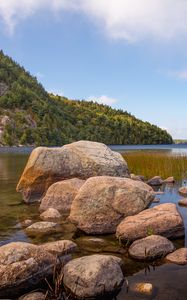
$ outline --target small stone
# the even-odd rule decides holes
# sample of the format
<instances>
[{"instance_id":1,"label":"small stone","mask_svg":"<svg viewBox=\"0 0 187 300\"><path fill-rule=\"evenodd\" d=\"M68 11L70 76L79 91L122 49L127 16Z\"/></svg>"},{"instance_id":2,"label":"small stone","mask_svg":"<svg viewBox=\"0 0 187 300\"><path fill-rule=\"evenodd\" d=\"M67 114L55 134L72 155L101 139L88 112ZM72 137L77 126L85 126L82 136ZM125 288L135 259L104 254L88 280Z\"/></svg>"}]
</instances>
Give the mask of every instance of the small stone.
<instances>
[{"instance_id":1,"label":"small stone","mask_svg":"<svg viewBox=\"0 0 187 300\"><path fill-rule=\"evenodd\" d=\"M175 181L174 177L172 176L167 178L164 180L164 183L168 183L171 184L169 183L173 184Z\"/></svg>"},{"instance_id":2,"label":"small stone","mask_svg":"<svg viewBox=\"0 0 187 300\"><path fill-rule=\"evenodd\" d=\"M23 221L22 220L21 225L23 227L27 227L33 224L33 221L31 219L27 219Z\"/></svg>"},{"instance_id":3,"label":"small stone","mask_svg":"<svg viewBox=\"0 0 187 300\"><path fill-rule=\"evenodd\" d=\"M56 231L57 223L51 222L46 222L42 221L44 222L38 222L34 223L30 226L25 229L28 234L37 234L44 233L42 234L47 233L45 234L51 233L55 231Z\"/></svg>"},{"instance_id":4,"label":"small stone","mask_svg":"<svg viewBox=\"0 0 187 300\"><path fill-rule=\"evenodd\" d=\"M147 185L148 184L152 186L158 186L162 185L164 181L163 180L160 176L156 176L152 178L147 181Z\"/></svg>"},{"instance_id":5,"label":"small stone","mask_svg":"<svg viewBox=\"0 0 187 300\"><path fill-rule=\"evenodd\" d=\"M175 264L182 265L186 265L187 263L187 248L181 248L172 253L167 255L166 257L166 261L168 261Z\"/></svg>"},{"instance_id":6,"label":"small stone","mask_svg":"<svg viewBox=\"0 0 187 300\"><path fill-rule=\"evenodd\" d=\"M186 186L179 188L179 193L184 196L187 196L187 186Z\"/></svg>"},{"instance_id":7,"label":"small stone","mask_svg":"<svg viewBox=\"0 0 187 300\"><path fill-rule=\"evenodd\" d=\"M153 203L159 203L160 201L160 199L158 198L154 198L152 202Z\"/></svg>"},{"instance_id":8,"label":"small stone","mask_svg":"<svg viewBox=\"0 0 187 300\"><path fill-rule=\"evenodd\" d=\"M151 296L153 292L153 285L150 283L136 283L133 288L134 291L141 294L148 296Z\"/></svg>"},{"instance_id":9,"label":"small stone","mask_svg":"<svg viewBox=\"0 0 187 300\"><path fill-rule=\"evenodd\" d=\"M130 174L131 179L134 180L140 181L144 181L142 178L142 176L133 174Z\"/></svg>"},{"instance_id":10,"label":"small stone","mask_svg":"<svg viewBox=\"0 0 187 300\"><path fill-rule=\"evenodd\" d=\"M39 248L40 249L48 252L54 255L55 255L59 256L68 254L73 253L77 250L77 246L74 242L67 240L58 240L60 241L50 242L46 243L38 246Z\"/></svg>"},{"instance_id":11,"label":"small stone","mask_svg":"<svg viewBox=\"0 0 187 300\"><path fill-rule=\"evenodd\" d=\"M171 241L170 242L167 238L157 235L152 235L145 238L137 240L138 241L133 242L129 249L129 253L131 257L140 260L151 260L166 256L169 252L170 253L175 250L175 248Z\"/></svg>"},{"instance_id":12,"label":"small stone","mask_svg":"<svg viewBox=\"0 0 187 300\"><path fill-rule=\"evenodd\" d=\"M180 199L178 202L179 205L183 206L187 206L187 198L182 198L184 199Z\"/></svg>"},{"instance_id":13,"label":"small stone","mask_svg":"<svg viewBox=\"0 0 187 300\"><path fill-rule=\"evenodd\" d=\"M45 221L55 221L53 220L57 221L61 219L61 215L58 210L53 208L49 208L40 215L40 218Z\"/></svg>"}]
</instances>

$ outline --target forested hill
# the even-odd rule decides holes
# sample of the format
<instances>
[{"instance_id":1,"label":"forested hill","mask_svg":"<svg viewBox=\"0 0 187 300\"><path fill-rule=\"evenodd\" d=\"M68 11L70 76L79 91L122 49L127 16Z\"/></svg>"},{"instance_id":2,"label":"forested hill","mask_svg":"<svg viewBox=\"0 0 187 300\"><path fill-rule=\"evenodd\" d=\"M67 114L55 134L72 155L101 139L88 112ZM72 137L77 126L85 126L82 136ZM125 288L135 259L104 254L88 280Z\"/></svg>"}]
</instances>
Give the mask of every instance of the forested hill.
<instances>
[{"instance_id":1,"label":"forested hill","mask_svg":"<svg viewBox=\"0 0 187 300\"><path fill-rule=\"evenodd\" d=\"M66 98L49 94L45 90L35 77L32 76L10 58L6 56L0 50L0 145L47 145L49 146L60 145L82 139L102 142L108 144L155 144L172 143L172 138L166 131L148 123L137 119L133 116L125 111L113 109L111 107L93 102L70 100Z\"/></svg>"}]
</instances>

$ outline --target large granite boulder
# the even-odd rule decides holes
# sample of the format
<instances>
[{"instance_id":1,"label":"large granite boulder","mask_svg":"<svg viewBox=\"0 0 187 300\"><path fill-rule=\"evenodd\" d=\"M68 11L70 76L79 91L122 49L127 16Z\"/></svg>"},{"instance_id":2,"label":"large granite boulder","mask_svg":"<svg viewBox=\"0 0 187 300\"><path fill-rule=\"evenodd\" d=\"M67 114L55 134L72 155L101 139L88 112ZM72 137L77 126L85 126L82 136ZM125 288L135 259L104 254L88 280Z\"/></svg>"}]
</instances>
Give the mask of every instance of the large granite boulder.
<instances>
[{"instance_id":1,"label":"large granite boulder","mask_svg":"<svg viewBox=\"0 0 187 300\"><path fill-rule=\"evenodd\" d=\"M169 253L173 252L175 249L173 243L166 238L158 235L153 235L137 240L133 242L129 249L129 253L131 257L136 259L145 261L146 260L153 260L162 257L166 256Z\"/></svg>"},{"instance_id":2,"label":"large granite boulder","mask_svg":"<svg viewBox=\"0 0 187 300\"><path fill-rule=\"evenodd\" d=\"M143 238L150 234L162 235L168 238L178 238L184 236L184 225L183 220L180 214L177 209L176 205L171 203L161 204L152 208L145 210L134 216L127 217L118 225L116 233L117 238L124 242L131 242L135 240Z\"/></svg>"},{"instance_id":3,"label":"large granite boulder","mask_svg":"<svg viewBox=\"0 0 187 300\"><path fill-rule=\"evenodd\" d=\"M103 175L124 177L129 175L127 164L123 158L119 153L113 151L105 145L100 143L85 141L81 141L66 145L60 148L53 148L39 147L33 150L23 173L17 186L17 191L22 193L23 199L27 202L35 201L43 196L49 187L49 186L58 181L66 179L75 178L86 179L93 176L103 176Z\"/></svg>"},{"instance_id":4,"label":"large granite boulder","mask_svg":"<svg viewBox=\"0 0 187 300\"><path fill-rule=\"evenodd\" d=\"M50 186L44 198L42 199L40 207L40 211L44 211L48 209L49 208L54 208L58 210L60 212L64 214L68 214L70 211L71 205L80 188L84 183L86 181L77 178L73 178L73 179L66 180L55 183Z\"/></svg>"},{"instance_id":5,"label":"large granite boulder","mask_svg":"<svg viewBox=\"0 0 187 300\"><path fill-rule=\"evenodd\" d=\"M46 278L50 275L52 275L55 262L55 257L51 254L43 250L42 251L36 246L28 243L20 242L15 242L0 247L0 298L14 297L21 295L26 291L33 290Z\"/></svg>"},{"instance_id":6,"label":"large granite boulder","mask_svg":"<svg viewBox=\"0 0 187 300\"><path fill-rule=\"evenodd\" d=\"M145 183L127 178L101 176L99 177L93 177L88 179L79 191L72 204L69 219L73 223L80 229L88 234L98 234L115 233L117 225L121 222L121 220L125 217L137 214L144 209L149 206L153 199L152 188Z\"/></svg>"},{"instance_id":7,"label":"large granite boulder","mask_svg":"<svg viewBox=\"0 0 187 300\"><path fill-rule=\"evenodd\" d=\"M124 278L120 266L120 259L116 257L112 256L98 255L92 255L75 259L66 264L64 268L64 276L63 281L64 285L76 299L92 299L102 295L115 293L119 291L124 281Z\"/></svg>"}]
</instances>

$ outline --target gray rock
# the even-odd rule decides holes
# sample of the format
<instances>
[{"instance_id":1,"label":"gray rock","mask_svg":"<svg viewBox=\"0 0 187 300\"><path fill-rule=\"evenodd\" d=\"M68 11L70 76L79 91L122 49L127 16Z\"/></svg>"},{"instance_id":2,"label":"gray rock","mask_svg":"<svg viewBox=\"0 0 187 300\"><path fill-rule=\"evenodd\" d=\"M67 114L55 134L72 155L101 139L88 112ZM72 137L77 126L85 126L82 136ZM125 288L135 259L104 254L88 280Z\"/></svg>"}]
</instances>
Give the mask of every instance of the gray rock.
<instances>
[{"instance_id":1,"label":"gray rock","mask_svg":"<svg viewBox=\"0 0 187 300\"><path fill-rule=\"evenodd\" d=\"M66 145L61 148L54 148L40 147L33 150L23 173L17 186L17 191L22 193L23 199L27 202L35 201L41 198L46 192L50 185L61 180L75 178L86 179L90 177L107 175L108 176L117 176L124 177L129 175L127 164L123 158L119 153L113 151L105 145L100 143L85 141L81 141Z\"/></svg>"},{"instance_id":2,"label":"gray rock","mask_svg":"<svg viewBox=\"0 0 187 300\"><path fill-rule=\"evenodd\" d=\"M160 176L156 176L152 178L147 181L147 185L148 184L152 186L158 186L162 185L164 181L163 180Z\"/></svg>"},{"instance_id":3,"label":"gray rock","mask_svg":"<svg viewBox=\"0 0 187 300\"><path fill-rule=\"evenodd\" d=\"M34 223L25 229L27 233L32 235L32 234L36 235L34 234L48 234L56 231L57 227L57 223L52 222L48 222L42 221L44 222L38 222Z\"/></svg>"},{"instance_id":4,"label":"gray rock","mask_svg":"<svg viewBox=\"0 0 187 300\"><path fill-rule=\"evenodd\" d=\"M73 179L66 180L55 183L50 186L45 196L42 200L40 206L40 211L44 211L49 208L54 208L64 214L69 214L70 212L71 205L73 201L79 190L84 183L86 181L77 178L73 178Z\"/></svg>"},{"instance_id":5,"label":"gray rock","mask_svg":"<svg viewBox=\"0 0 187 300\"><path fill-rule=\"evenodd\" d=\"M186 265L187 263L187 248L181 248L172 253L167 255L166 257L166 261L176 264L181 265Z\"/></svg>"},{"instance_id":6,"label":"gray rock","mask_svg":"<svg viewBox=\"0 0 187 300\"><path fill-rule=\"evenodd\" d=\"M134 241L145 237L150 234L162 235L168 238L178 238L184 236L184 225L183 220L180 214L177 209L176 205L171 203L167 203L165 204L161 204L152 208L145 210L134 216L127 217L118 225L116 233L117 238L125 243Z\"/></svg>"},{"instance_id":7,"label":"gray rock","mask_svg":"<svg viewBox=\"0 0 187 300\"><path fill-rule=\"evenodd\" d=\"M64 279L63 281L66 288L74 295L79 299L83 299L92 298L103 295L103 293L108 294L115 293L119 291L124 281L124 278L119 264L121 260L113 256L97 255L92 255L75 259L69 262L64 268Z\"/></svg>"},{"instance_id":8,"label":"gray rock","mask_svg":"<svg viewBox=\"0 0 187 300\"><path fill-rule=\"evenodd\" d=\"M146 208L152 201L153 197L152 192L152 188L145 183L126 178L103 176L98 177L93 177L88 179L79 191L72 204L69 219L74 224L80 229L88 234L97 234L114 233L117 226L123 218L130 215L134 215Z\"/></svg>"},{"instance_id":9,"label":"gray rock","mask_svg":"<svg viewBox=\"0 0 187 300\"><path fill-rule=\"evenodd\" d=\"M129 249L129 253L131 257L140 260L153 260L162 257L166 256L169 253L173 252L175 249L173 243L166 238L158 235L152 235L145 238L137 240L138 241L133 242Z\"/></svg>"}]
</instances>

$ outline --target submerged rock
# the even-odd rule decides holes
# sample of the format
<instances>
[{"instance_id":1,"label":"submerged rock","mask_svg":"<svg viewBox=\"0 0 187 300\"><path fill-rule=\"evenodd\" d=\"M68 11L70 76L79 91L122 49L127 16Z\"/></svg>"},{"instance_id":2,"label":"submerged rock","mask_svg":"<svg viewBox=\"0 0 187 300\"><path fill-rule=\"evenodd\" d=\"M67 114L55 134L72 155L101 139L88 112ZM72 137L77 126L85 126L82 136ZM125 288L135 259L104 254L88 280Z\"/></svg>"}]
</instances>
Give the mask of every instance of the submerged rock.
<instances>
[{"instance_id":1,"label":"submerged rock","mask_svg":"<svg viewBox=\"0 0 187 300\"><path fill-rule=\"evenodd\" d=\"M162 185L164 181L163 180L160 176L156 176L152 178L147 181L147 185L148 184L152 186L158 186Z\"/></svg>"},{"instance_id":2,"label":"submerged rock","mask_svg":"<svg viewBox=\"0 0 187 300\"><path fill-rule=\"evenodd\" d=\"M49 186L58 181L66 179L75 178L86 179L93 176L101 176L105 175L110 176L117 176L124 177L129 175L127 164L123 158L119 153L113 151L105 145L97 142L81 141L66 145L61 148L54 148L40 147L33 150L23 173L17 186L17 191L22 193L23 199L27 202L35 201L41 198L45 193L49 187Z\"/></svg>"},{"instance_id":3,"label":"submerged rock","mask_svg":"<svg viewBox=\"0 0 187 300\"><path fill-rule=\"evenodd\" d=\"M167 203L165 204L161 204L152 208L150 208L134 216L127 217L118 225L116 233L117 238L124 242L131 242L135 240L143 238L150 234L162 235L168 238L178 238L184 236L184 225L183 220L180 214L177 209L176 205L171 203Z\"/></svg>"},{"instance_id":4,"label":"submerged rock","mask_svg":"<svg viewBox=\"0 0 187 300\"><path fill-rule=\"evenodd\" d=\"M74 242L67 240L58 240L60 241L50 242L46 243L38 246L40 250L43 250L49 252L54 255L60 256L68 254L73 253L77 250L78 247L77 246Z\"/></svg>"},{"instance_id":5,"label":"submerged rock","mask_svg":"<svg viewBox=\"0 0 187 300\"><path fill-rule=\"evenodd\" d=\"M40 218L45 221L57 221L61 220L61 216L62 217L58 210L53 208L50 208L48 209L40 215Z\"/></svg>"},{"instance_id":6,"label":"submerged rock","mask_svg":"<svg viewBox=\"0 0 187 300\"><path fill-rule=\"evenodd\" d=\"M166 261L168 261L175 264L182 265L186 265L187 263L187 248L181 248L172 253L167 255L166 257Z\"/></svg>"},{"instance_id":7,"label":"submerged rock","mask_svg":"<svg viewBox=\"0 0 187 300\"><path fill-rule=\"evenodd\" d=\"M186 186L179 188L179 193L184 196L187 196L187 186Z\"/></svg>"},{"instance_id":8,"label":"submerged rock","mask_svg":"<svg viewBox=\"0 0 187 300\"><path fill-rule=\"evenodd\" d=\"M70 212L71 205L73 201L79 190L84 183L86 181L77 178L73 178L73 179L66 180L55 183L49 187L45 196L42 200L40 206L40 211L44 211L49 208L54 208L64 214L69 214Z\"/></svg>"},{"instance_id":9,"label":"submerged rock","mask_svg":"<svg viewBox=\"0 0 187 300\"><path fill-rule=\"evenodd\" d=\"M107 294L114 294L118 292L122 286L124 279L120 266L121 259L113 256L97 255L92 255L75 259L69 262L64 268L64 277L63 281L64 285L72 295L76 296L76 298L81 299L93 298Z\"/></svg>"},{"instance_id":10,"label":"submerged rock","mask_svg":"<svg viewBox=\"0 0 187 300\"><path fill-rule=\"evenodd\" d=\"M48 234L56 231L57 227L57 223L52 222L48 222L42 221L44 222L38 222L34 223L30 226L25 229L27 233L32 235L33 234L40 234L40 233L44 234Z\"/></svg>"},{"instance_id":11,"label":"submerged rock","mask_svg":"<svg viewBox=\"0 0 187 300\"><path fill-rule=\"evenodd\" d=\"M14 297L21 295L25 292L35 288L46 278L53 273L53 269L55 261L54 256L44 250L42 251L36 246L28 243L20 242L15 242L0 247L0 298Z\"/></svg>"},{"instance_id":12,"label":"submerged rock","mask_svg":"<svg viewBox=\"0 0 187 300\"><path fill-rule=\"evenodd\" d=\"M123 218L130 215L134 215L146 208L151 203L153 198L152 193L152 188L142 182L126 178L104 176L94 177L88 179L79 191L72 204L69 219L73 223L80 229L88 234L97 234L114 233L117 226Z\"/></svg>"},{"instance_id":13,"label":"submerged rock","mask_svg":"<svg viewBox=\"0 0 187 300\"><path fill-rule=\"evenodd\" d=\"M137 240L138 241L133 242L129 249L129 253L131 257L140 260L153 260L162 257L166 256L169 253L173 252L175 249L173 243L166 238L158 235L152 235L145 238Z\"/></svg>"},{"instance_id":14,"label":"submerged rock","mask_svg":"<svg viewBox=\"0 0 187 300\"><path fill-rule=\"evenodd\" d=\"M132 286L131 289L132 290L137 293L143 296L143 295L146 296L152 296L154 289L153 285L151 283L147 283L141 282L143 283L137 283Z\"/></svg>"}]
</instances>

